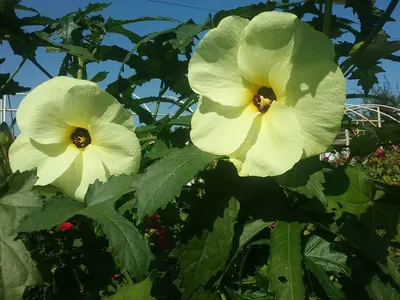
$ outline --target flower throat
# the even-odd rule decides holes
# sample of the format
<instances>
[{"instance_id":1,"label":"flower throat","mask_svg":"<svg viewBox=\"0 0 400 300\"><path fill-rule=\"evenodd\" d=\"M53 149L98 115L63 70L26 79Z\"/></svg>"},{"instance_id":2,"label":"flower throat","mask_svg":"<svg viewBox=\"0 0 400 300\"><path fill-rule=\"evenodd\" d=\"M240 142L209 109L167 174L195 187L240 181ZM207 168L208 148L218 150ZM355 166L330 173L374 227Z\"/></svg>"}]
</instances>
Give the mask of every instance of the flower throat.
<instances>
[{"instance_id":1,"label":"flower throat","mask_svg":"<svg viewBox=\"0 0 400 300\"><path fill-rule=\"evenodd\" d=\"M77 148L83 148L87 146L91 143L91 138L89 133L88 130L87 130L83 128L76 128L74 132L71 134L71 138L72 142L76 145Z\"/></svg>"},{"instance_id":2,"label":"flower throat","mask_svg":"<svg viewBox=\"0 0 400 300\"><path fill-rule=\"evenodd\" d=\"M256 95L254 95L253 100L252 98L253 103L258 109L261 113L263 113L267 112L272 103L272 102L276 100L276 96L272 89L267 87L261 87L258 91Z\"/></svg>"}]
</instances>

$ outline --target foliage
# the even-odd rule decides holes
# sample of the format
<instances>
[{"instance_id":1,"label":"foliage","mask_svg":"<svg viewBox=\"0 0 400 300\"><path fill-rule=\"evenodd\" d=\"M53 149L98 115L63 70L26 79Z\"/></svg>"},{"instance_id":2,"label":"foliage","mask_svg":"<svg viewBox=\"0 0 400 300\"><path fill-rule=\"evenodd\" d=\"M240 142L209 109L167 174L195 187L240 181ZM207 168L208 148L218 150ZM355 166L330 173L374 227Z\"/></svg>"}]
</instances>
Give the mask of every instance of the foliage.
<instances>
[{"instance_id":1,"label":"foliage","mask_svg":"<svg viewBox=\"0 0 400 300\"><path fill-rule=\"evenodd\" d=\"M65 75L100 82L108 80L107 91L138 116L141 125L134 129L141 142L142 158L139 174L112 177L105 183L96 182L90 186L84 203L77 202L49 187L33 187L36 178L35 171L11 174L7 152L14 138L5 122L0 129L0 298L5 300L24 299L191 299L195 300L344 299L399 299L400 283L399 155L400 125L383 118L381 127L353 123L351 113L342 121L343 129L349 130L351 138L350 152L333 163L322 161L317 156L302 160L286 173L273 178L239 177L235 168L225 158L202 152L191 144L190 133L191 114L189 109L199 100L188 84L187 71L193 49L202 33L215 27L225 17L233 15L249 19L264 11L283 10L291 12L302 18L306 15L310 25L328 35L335 43L336 59L348 80L356 80L368 96L365 101L398 107L398 97L387 84L379 88L377 74L385 71L379 63L384 59L398 62L399 42L391 39L381 26L390 19L393 0L384 12L375 6L375 1L347 0L346 7L354 13L354 19L332 14L326 27L325 1L271 1L220 11L198 23L190 19L184 22L165 17L145 17L123 20L104 17L104 12L112 3L90 3L85 7L53 19L15 1L0 0L0 42L9 44L21 63L13 74L0 74L0 95L29 91L14 78L28 60L48 76ZM49 74L35 56L38 49L63 56L58 74ZM126 26L138 22L163 22L167 29L141 36ZM155 79L160 82L159 93L139 100L131 98L135 88ZM104 69L88 79L87 70L90 64L102 64L108 60L118 64L120 71L117 78L110 79L110 73ZM113 35L123 36L133 44L130 49L104 42L104 37ZM161 118L157 110L149 112L143 104L171 104L171 114ZM167 91L175 94L179 101L166 97ZM342 147L336 145L328 151L343 151ZM19 17L19 10L30 16Z\"/></svg>"}]
</instances>

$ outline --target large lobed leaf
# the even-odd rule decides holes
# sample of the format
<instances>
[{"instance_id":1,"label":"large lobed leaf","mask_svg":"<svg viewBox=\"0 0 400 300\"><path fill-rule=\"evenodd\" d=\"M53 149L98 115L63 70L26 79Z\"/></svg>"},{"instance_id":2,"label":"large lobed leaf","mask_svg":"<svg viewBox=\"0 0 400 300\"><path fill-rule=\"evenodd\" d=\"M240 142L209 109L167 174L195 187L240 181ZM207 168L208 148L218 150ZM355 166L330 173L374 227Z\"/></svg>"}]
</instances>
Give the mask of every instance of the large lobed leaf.
<instances>
[{"instance_id":1,"label":"large lobed leaf","mask_svg":"<svg viewBox=\"0 0 400 300\"><path fill-rule=\"evenodd\" d=\"M191 239L188 243L182 247L178 261L180 265L180 270L179 277L183 278L184 294L183 299L190 299L193 294L199 287L207 284L211 277L224 270L232 245L234 233L234 228L239 210L239 204L237 200L233 198L229 201L229 206L224 211L223 217L218 217L214 224L212 232L205 230L200 238L196 236Z\"/></svg>"},{"instance_id":2,"label":"large lobed leaf","mask_svg":"<svg viewBox=\"0 0 400 300\"><path fill-rule=\"evenodd\" d=\"M305 289L302 281L303 271L301 265L302 261L301 246L301 233L303 226L297 222L289 223L281 221L278 221L274 229L271 230L271 246L268 269L268 274L271 281L271 288L275 293L277 300L303 300L305 297Z\"/></svg>"},{"instance_id":3,"label":"large lobed leaf","mask_svg":"<svg viewBox=\"0 0 400 300\"><path fill-rule=\"evenodd\" d=\"M137 190L136 194L137 200L137 218L139 223L145 216L153 214L159 209L165 207L174 197L178 196L183 185L189 182L198 172L202 170L217 157L215 155L203 152L192 145L183 149L177 150L149 167L146 171L135 183Z\"/></svg>"},{"instance_id":4,"label":"large lobed leaf","mask_svg":"<svg viewBox=\"0 0 400 300\"><path fill-rule=\"evenodd\" d=\"M372 300L398 300L400 299L400 295L389 283L385 284L382 282L378 275L375 275L371 280L371 281L366 287L366 289Z\"/></svg>"},{"instance_id":5,"label":"large lobed leaf","mask_svg":"<svg viewBox=\"0 0 400 300\"><path fill-rule=\"evenodd\" d=\"M150 300L151 298L151 294L152 282L149 277L143 281L139 283L135 284L124 285L120 288L118 289L117 293L107 299L111 300L131 300L135 299L146 300Z\"/></svg>"},{"instance_id":6,"label":"large lobed leaf","mask_svg":"<svg viewBox=\"0 0 400 300\"><path fill-rule=\"evenodd\" d=\"M16 227L26 214L41 208L41 202L39 198L30 191L37 179L36 175L31 172L25 172L23 173L14 173L1 188L1 194L4 196L0 198L0 299L7 300L21 299L25 289L28 286L41 284L42 280L41 276L29 254L21 240L15 240L16 234L10 235L10 232ZM4 189L8 189L7 193Z\"/></svg>"},{"instance_id":7,"label":"large lobed leaf","mask_svg":"<svg viewBox=\"0 0 400 300\"><path fill-rule=\"evenodd\" d=\"M121 264L121 272L129 271L137 280L143 280L148 273L149 266L152 255L143 237L134 225L115 211L115 201L123 195L133 190L131 186L133 179L131 176L120 176L116 177L112 177L104 184L97 181L94 184L90 185L85 198L86 206L81 203L64 196L54 198L45 203L43 210L32 213L25 219L17 229L20 232L31 232L45 229L49 229L76 215L83 215L93 219L99 223L108 239L111 246L115 252Z\"/></svg>"},{"instance_id":8,"label":"large lobed leaf","mask_svg":"<svg viewBox=\"0 0 400 300\"><path fill-rule=\"evenodd\" d=\"M312 236L307 242L304 251L304 259L306 268L312 272L324 288L327 295L333 300L346 299L345 295L340 289L339 284L330 280L327 272L343 273L349 276L350 272L346 264L347 260L347 256L345 254L333 251L330 247L330 243L319 236Z\"/></svg>"},{"instance_id":9,"label":"large lobed leaf","mask_svg":"<svg viewBox=\"0 0 400 300\"><path fill-rule=\"evenodd\" d=\"M370 235L374 235L377 229L385 229L385 238L390 239L399 240L400 236L399 232L400 228L399 224L400 212L400 206L391 201L387 201L384 199L375 199L375 187L368 179L367 175L363 171L360 166L349 166L345 171L349 181L347 189L338 195L331 195L327 196L328 200L328 210L337 212L335 213L340 215L344 212L350 213L358 217L364 224L368 230ZM331 182L335 185L337 182Z\"/></svg>"}]
</instances>

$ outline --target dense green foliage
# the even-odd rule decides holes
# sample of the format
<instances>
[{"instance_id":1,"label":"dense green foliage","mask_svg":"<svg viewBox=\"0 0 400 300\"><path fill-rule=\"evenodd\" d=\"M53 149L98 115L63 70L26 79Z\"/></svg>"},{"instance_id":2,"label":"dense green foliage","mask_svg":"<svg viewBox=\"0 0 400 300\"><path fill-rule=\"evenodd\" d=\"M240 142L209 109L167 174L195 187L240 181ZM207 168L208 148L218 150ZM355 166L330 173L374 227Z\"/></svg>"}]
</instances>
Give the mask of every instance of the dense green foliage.
<instances>
[{"instance_id":1,"label":"dense green foliage","mask_svg":"<svg viewBox=\"0 0 400 300\"><path fill-rule=\"evenodd\" d=\"M253 300L280 299L400 299L400 220L399 151L390 149L384 158L374 153L379 146L391 147L400 143L400 123L383 121L382 128L354 124L349 116L343 118L343 128L353 132L349 155L339 164L331 164L313 157L300 161L292 170L276 178L239 177L235 168L223 158L202 152L190 144L190 115L187 109L197 102L197 96L189 87L187 76L188 62L199 34L214 27L226 16L235 15L250 19L261 12L282 9L301 17L311 13L311 25L320 32L326 23L323 1L272 2L255 4L217 13L200 24L161 17L144 17L130 20L104 19L100 12L111 4L96 3L56 19L51 19L32 9L10 1L0 0L0 42L9 44L24 64L28 59L50 77L37 60L35 50L43 47L49 52L61 52L65 55L58 75L87 78L87 65L111 60L120 65L119 75L106 89L125 106L138 115L141 124L136 130L142 146L142 164L138 175L112 177L104 184L97 182L90 186L83 205L51 189L34 187L35 171L11 174L6 153L13 140L7 124L1 124L0 239L0 299L106 299L121 300L134 299ZM328 34L335 42L336 57L347 79L355 79L367 94L378 80L376 74L384 70L379 65L381 59L400 61L393 53L400 48L399 42L388 41L389 37L382 28L398 1L391 1L386 11L375 8L373 0L348 0L346 6L352 8L361 26L351 20L334 15L329 19ZM170 29L141 36L123 27L129 23L149 21L178 23ZM135 87L158 78L161 83L158 95L138 100L131 97ZM28 91L12 78L15 74L0 74L0 95ZM172 104L173 113L161 119L141 106L150 102ZM123 35L134 44L132 50L101 43L107 34ZM88 80L99 82L109 76L105 69ZM345 33L354 35L355 44L336 40ZM32 11L32 17L18 18L14 10ZM164 97L167 91L175 92L181 102ZM121 74L126 67L134 70L133 75L124 78ZM40 25L39 31L27 32L25 26Z\"/></svg>"}]
</instances>

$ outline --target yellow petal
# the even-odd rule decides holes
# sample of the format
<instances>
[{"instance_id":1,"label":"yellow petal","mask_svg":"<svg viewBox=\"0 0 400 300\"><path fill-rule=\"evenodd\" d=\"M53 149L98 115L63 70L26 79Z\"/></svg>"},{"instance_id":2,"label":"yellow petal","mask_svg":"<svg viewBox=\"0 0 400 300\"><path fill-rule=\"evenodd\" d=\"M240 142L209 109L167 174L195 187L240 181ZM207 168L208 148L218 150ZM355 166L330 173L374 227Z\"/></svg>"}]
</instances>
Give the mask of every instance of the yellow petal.
<instances>
[{"instance_id":1,"label":"yellow petal","mask_svg":"<svg viewBox=\"0 0 400 300\"><path fill-rule=\"evenodd\" d=\"M131 114L126 110L123 107L115 98L108 93L100 89L99 87L90 85L82 85L80 86L76 86L69 89L61 106L61 115L64 121L70 125L87 129L93 117L104 121L117 123L133 129L133 119Z\"/></svg>"},{"instance_id":2,"label":"yellow petal","mask_svg":"<svg viewBox=\"0 0 400 300\"><path fill-rule=\"evenodd\" d=\"M319 60L312 64L303 64L287 65L283 67L276 74L275 78L285 90L285 97L281 97L281 101L293 109L301 128L304 139L304 149L306 158L320 153L326 150L333 142L341 126L341 122L344 113L346 94L346 86L345 79L339 67L331 61L325 60Z\"/></svg>"},{"instance_id":3,"label":"yellow petal","mask_svg":"<svg viewBox=\"0 0 400 300\"><path fill-rule=\"evenodd\" d=\"M90 144L84 150L80 152L68 169L58 178L52 183L67 195L75 199L83 202L89 185L97 179L101 181L105 182L107 178L103 164L98 154Z\"/></svg>"},{"instance_id":4,"label":"yellow petal","mask_svg":"<svg viewBox=\"0 0 400 300\"><path fill-rule=\"evenodd\" d=\"M252 98L257 90L255 86L245 80L241 74L237 64L237 55L241 34L249 21L235 16L231 16L222 20L217 27L209 31L199 43L190 61L189 66L188 77L190 86L195 92L223 105L234 106L245 106Z\"/></svg>"},{"instance_id":5,"label":"yellow petal","mask_svg":"<svg viewBox=\"0 0 400 300\"><path fill-rule=\"evenodd\" d=\"M238 65L244 77L249 81L258 85L270 87L269 80L269 73L274 65L282 61L289 60L294 46L294 32L301 22L295 15L289 13L279 12L266 12L258 15L250 21L249 24L243 31L238 53Z\"/></svg>"},{"instance_id":6,"label":"yellow petal","mask_svg":"<svg viewBox=\"0 0 400 300\"><path fill-rule=\"evenodd\" d=\"M46 144L40 144L31 139L25 134L22 132L11 146L9 153L11 167L14 172L17 170L23 171L37 168L37 173L38 179L35 185L46 185L51 183L69 168L69 167L79 153L79 151L76 146L70 143Z\"/></svg>"},{"instance_id":7,"label":"yellow petal","mask_svg":"<svg viewBox=\"0 0 400 300\"><path fill-rule=\"evenodd\" d=\"M260 114L252 103L244 107L236 107L224 106L203 96L200 99L198 107L193 115L191 123L192 127L190 134L192 142L201 150L218 155L226 155L233 152L238 149L245 139L247 135L255 117Z\"/></svg>"},{"instance_id":8,"label":"yellow petal","mask_svg":"<svg viewBox=\"0 0 400 300\"><path fill-rule=\"evenodd\" d=\"M37 173L38 179L36 185L44 186L45 185L50 184L55 180L68 169L75 159L77 155L79 155L80 151L74 144L70 143L65 143L63 144L53 144L43 145L37 144L36 147L41 151L47 155L47 159L38 166Z\"/></svg>"},{"instance_id":9,"label":"yellow petal","mask_svg":"<svg viewBox=\"0 0 400 300\"><path fill-rule=\"evenodd\" d=\"M61 104L69 89L74 86L81 85L96 85L92 82L61 76L63 77L56 77L45 82L33 89L22 101L19 107L16 115L19 128L25 134L39 143L56 143L65 142L69 137L73 129L72 127L63 121L60 110Z\"/></svg>"},{"instance_id":10,"label":"yellow petal","mask_svg":"<svg viewBox=\"0 0 400 300\"><path fill-rule=\"evenodd\" d=\"M281 175L292 168L294 164L300 160L303 150L303 139L300 127L296 117L292 110L284 105L274 101L268 111L264 114L257 117L254 122L247 138L238 150L228 156L238 169L240 176L260 176L260 177Z\"/></svg>"},{"instance_id":11,"label":"yellow petal","mask_svg":"<svg viewBox=\"0 0 400 300\"><path fill-rule=\"evenodd\" d=\"M45 153L36 148L37 143L32 140L24 133L20 133L17 138L12 144L9 150L9 155L10 165L13 172L16 172L17 170L22 171L32 170L42 164L48 157Z\"/></svg>"},{"instance_id":12,"label":"yellow petal","mask_svg":"<svg viewBox=\"0 0 400 300\"><path fill-rule=\"evenodd\" d=\"M116 175L136 173L139 169L141 158L141 149L139 141L137 138L135 133L123 126L113 123L105 122L98 120L89 125L89 131L92 138L92 143L91 145L98 154L105 167L108 172L108 175Z\"/></svg>"}]
</instances>

